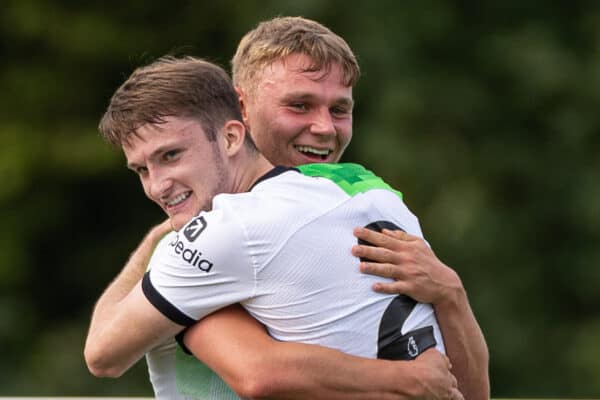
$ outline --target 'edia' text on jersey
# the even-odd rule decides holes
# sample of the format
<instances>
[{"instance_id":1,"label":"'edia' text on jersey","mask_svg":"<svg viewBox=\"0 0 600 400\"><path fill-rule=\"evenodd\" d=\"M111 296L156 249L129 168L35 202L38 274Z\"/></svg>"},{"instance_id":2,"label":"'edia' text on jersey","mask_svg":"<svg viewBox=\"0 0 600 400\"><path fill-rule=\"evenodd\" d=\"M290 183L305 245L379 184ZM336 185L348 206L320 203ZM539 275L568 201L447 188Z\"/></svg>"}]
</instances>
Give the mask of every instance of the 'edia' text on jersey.
<instances>
[{"instance_id":1,"label":"'edia' text on jersey","mask_svg":"<svg viewBox=\"0 0 600 400\"><path fill-rule=\"evenodd\" d=\"M179 234L177 234L174 241L170 242L169 246L173 247L173 251L178 255L180 255L183 260L192 265L205 272L210 272L213 266L213 263L206 259L201 258L202 254L199 250L186 248L181 240L179 240Z\"/></svg>"}]
</instances>

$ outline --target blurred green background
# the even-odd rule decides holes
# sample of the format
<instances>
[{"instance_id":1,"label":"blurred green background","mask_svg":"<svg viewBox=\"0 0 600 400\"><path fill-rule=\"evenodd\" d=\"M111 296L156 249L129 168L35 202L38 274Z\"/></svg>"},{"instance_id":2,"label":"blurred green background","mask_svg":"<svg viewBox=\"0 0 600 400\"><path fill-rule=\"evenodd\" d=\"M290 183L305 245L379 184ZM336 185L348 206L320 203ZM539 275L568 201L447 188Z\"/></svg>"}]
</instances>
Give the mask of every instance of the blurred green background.
<instances>
[{"instance_id":1,"label":"blurred green background","mask_svg":"<svg viewBox=\"0 0 600 400\"><path fill-rule=\"evenodd\" d=\"M600 112L600 3L589 1L451 1L447 0L367 1L144 1L3 0L0 6L0 217L3 222L0 239L0 395L151 395L143 362L118 380L98 379L89 375L82 359L83 343L93 303L149 227L163 219L161 211L145 199L137 178L124 167L123 157L100 139L95 127L112 93L134 68L166 53L200 55L227 67L240 37L261 20L277 15L300 15L320 21L345 38L357 54L364 74L354 92L356 101L354 138L344 160L364 163L402 191L409 207L419 216L425 234L439 257L460 273L490 348L492 397L585 397L600 396Z\"/></svg>"}]
</instances>

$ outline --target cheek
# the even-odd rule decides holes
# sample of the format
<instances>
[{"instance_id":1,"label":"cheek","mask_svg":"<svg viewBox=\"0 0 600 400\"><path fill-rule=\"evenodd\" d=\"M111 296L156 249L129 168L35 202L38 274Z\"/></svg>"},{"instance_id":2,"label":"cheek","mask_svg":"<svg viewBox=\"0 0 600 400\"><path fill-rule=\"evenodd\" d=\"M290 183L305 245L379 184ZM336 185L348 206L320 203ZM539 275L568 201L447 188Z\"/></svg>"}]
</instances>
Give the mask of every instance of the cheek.
<instances>
[{"instance_id":1,"label":"cheek","mask_svg":"<svg viewBox=\"0 0 600 400\"><path fill-rule=\"evenodd\" d=\"M256 144L260 146L261 143L264 142L265 138L269 136L269 131L271 127L273 119L269 118L263 113L254 113L249 116L249 123L250 135Z\"/></svg>"},{"instance_id":2,"label":"cheek","mask_svg":"<svg viewBox=\"0 0 600 400\"><path fill-rule=\"evenodd\" d=\"M265 124L261 125L260 130L256 136L256 143L260 150L265 149L265 150L274 148L281 147L280 144L286 140L286 136L285 125L282 125L279 120L272 119Z\"/></svg>"},{"instance_id":3,"label":"cheek","mask_svg":"<svg viewBox=\"0 0 600 400\"><path fill-rule=\"evenodd\" d=\"M152 200L150 192L150 187L149 182L141 178L140 177L140 182L142 186L143 191L146 197Z\"/></svg>"},{"instance_id":4,"label":"cheek","mask_svg":"<svg viewBox=\"0 0 600 400\"><path fill-rule=\"evenodd\" d=\"M297 130L293 130L291 126L287 125L279 125L273 127L268 138L267 139L266 146L274 151L283 152L290 147L297 135Z\"/></svg>"},{"instance_id":5,"label":"cheek","mask_svg":"<svg viewBox=\"0 0 600 400\"><path fill-rule=\"evenodd\" d=\"M352 121L350 120L344 122L338 126L338 133L339 139L343 147L345 147L351 141L352 137Z\"/></svg>"}]
</instances>

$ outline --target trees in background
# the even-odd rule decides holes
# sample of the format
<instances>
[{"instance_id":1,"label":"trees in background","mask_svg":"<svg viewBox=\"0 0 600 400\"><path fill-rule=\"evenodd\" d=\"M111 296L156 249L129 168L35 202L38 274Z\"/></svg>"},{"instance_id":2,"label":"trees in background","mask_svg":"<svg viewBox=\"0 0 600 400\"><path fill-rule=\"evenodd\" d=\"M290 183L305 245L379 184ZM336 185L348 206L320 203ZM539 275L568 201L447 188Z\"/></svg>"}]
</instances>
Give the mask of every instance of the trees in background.
<instances>
[{"instance_id":1,"label":"trees in background","mask_svg":"<svg viewBox=\"0 0 600 400\"><path fill-rule=\"evenodd\" d=\"M241 35L261 20L276 15L301 15L321 21L346 38L359 58L364 73L355 91L355 134L344 160L365 163L404 193L406 203L420 218L425 235L440 258L460 272L490 348L493 397L541 396L589 397L600 394L600 314L600 246L600 134L600 6L591 2L510 1L481 3L443 0L362 2L356 1L296 2L223 1L214 4L186 1L164 4L138 1L86 4L71 1L15 0L3 5L0 15L0 116L0 214L4 227L0 232L0 338L4 354L0 363L0 395L149 395L151 390L142 364L118 380L99 380L88 375L81 354L92 304L148 228L162 219L161 212L145 199L135 176L126 170L120 152L103 143L95 129L112 92L134 68L166 53L199 55L226 67Z\"/></svg>"}]
</instances>

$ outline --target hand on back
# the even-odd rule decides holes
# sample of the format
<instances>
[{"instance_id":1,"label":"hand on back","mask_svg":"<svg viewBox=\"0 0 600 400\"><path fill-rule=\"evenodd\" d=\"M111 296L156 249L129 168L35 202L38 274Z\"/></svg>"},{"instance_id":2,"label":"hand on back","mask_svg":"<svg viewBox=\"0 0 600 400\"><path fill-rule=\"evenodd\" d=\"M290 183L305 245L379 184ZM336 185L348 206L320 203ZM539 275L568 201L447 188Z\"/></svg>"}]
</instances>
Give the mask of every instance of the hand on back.
<instances>
[{"instance_id":1,"label":"hand on back","mask_svg":"<svg viewBox=\"0 0 600 400\"><path fill-rule=\"evenodd\" d=\"M415 374L420 384L418 393L415 393L415 398L431 400L464 400L463 396L457 388L457 380L451 372L451 365L449 359L444 355L434 349L429 349L423 353L416 359L412 361Z\"/></svg>"},{"instance_id":2,"label":"hand on back","mask_svg":"<svg viewBox=\"0 0 600 400\"><path fill-rule=\"evenodd\" d=\"M382 277L393 279L393 282L379 282L374 285L374 290L384 293L399 294L405 294L422 303L439 304L457 292L463 290L462 283L456 272L441 262L422 238L414 236L402 231L392 231L384 229L381 233L365 228L356 228L353 235L373 245L355 245L352 250L352 255L370 260L359 263L361 272Z\"/></svg>"}]
</instances>

